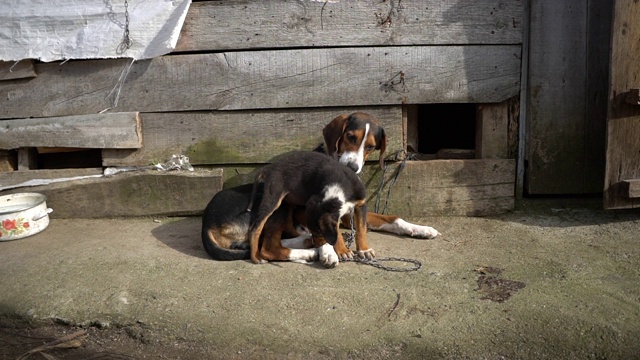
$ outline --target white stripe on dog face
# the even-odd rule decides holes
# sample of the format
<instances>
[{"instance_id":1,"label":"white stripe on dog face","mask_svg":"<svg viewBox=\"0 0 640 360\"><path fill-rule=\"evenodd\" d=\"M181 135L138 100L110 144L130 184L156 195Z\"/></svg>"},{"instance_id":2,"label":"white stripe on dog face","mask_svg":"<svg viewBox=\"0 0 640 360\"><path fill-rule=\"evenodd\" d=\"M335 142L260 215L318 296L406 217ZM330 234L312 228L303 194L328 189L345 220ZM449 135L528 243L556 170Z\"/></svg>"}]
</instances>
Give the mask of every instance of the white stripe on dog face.
<instances>
[{"instance_id":1,"label":"white stripe on dog face","mask_svg":"<svg viewBox=\"0 0 640 360\"><path fill-rule=\"evenodd\" d=\"M363 137L359 148L357 153L353 152L346 152L341 155L339 159L339 162L345 165L351 163L355 163L358 168L355 174L359 174L362 170L364 162L364 151L366 144L366 142L370 128L370 124L366 122L365 127L365 132Z\"/></svg>"},{"instance_id":2,"label":"white stripe on dog face","mask_svg":"<svg viewBox=\"0 0 640 360\"><path fill-rule=\"evenodd\" d=\"M337 199L341 204L339 216L341 217L352 210L355 204L347 201L343 189L337 184L333 184L326 187L324 191L323 202L328 201L332 199Z\"/></svg>"}]
</instances>

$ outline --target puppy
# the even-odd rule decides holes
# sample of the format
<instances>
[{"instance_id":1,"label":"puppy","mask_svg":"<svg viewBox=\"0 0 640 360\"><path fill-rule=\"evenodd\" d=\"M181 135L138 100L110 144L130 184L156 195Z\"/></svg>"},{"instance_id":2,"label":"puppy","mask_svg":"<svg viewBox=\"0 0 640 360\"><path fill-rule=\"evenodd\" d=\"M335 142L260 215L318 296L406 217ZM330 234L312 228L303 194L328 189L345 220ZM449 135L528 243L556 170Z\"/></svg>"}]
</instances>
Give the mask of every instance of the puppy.
<instances>
[{"instance_id":1,"label":"puppy","mask_svg":"<svg viewBox=\"0 0 640 360\"><path fill-rule=\"evenodd\" d=\"M263 194L255 218L251 224L248 235L251 260L256 264L267 260L261 250L260 238L264 227L270 216L285 202L290 205L304 206L308 226L315 244L326 242L322 247L325 252L330 252L327 246L332 246L338 256L344 258L354 256L345 245L339 229L340 219L346 214L353 210L356 233L356 246L359 256L371 258L376 254L368 246L366 239L366 189L354 172L333 159L316 152L295 152L288 156L261 168L254 183L251 200L248 206L250 211L260 182L264 183Z\"/></svg>"},{"instance_id":2,"label":"puppy","mask_svg":"<svg viewBox=\"0 0 640 360\"><path fill-rule=\"evenodd\" d=\"M385 131L375 118L368 114L360 112L356 112L348 115L341 115L332 120L323 130L324 144L315 149L336 159L356 172L360 173L367 158L376 150L380 151L379 160L380 168L384 170L384 157L387 145L387 139ZM385 215L372 212L367 212L367 224L369 229L419 238L431 239L439 235L438 231L432 227L414 224L410 223L395 215ZM349 227L349 218L344 218L343 227Z\"/></svg>"},{"instance_id":3,"label":"puppy","mask_svg":"<svg viewBox=\"0 0 640 360\"><path fill-rule=\"evenodd\" d=\"M376 150L380 150L379 159L380 168L384 168L384 159L387 143L387 138L384 129L371 115L360 112L356 112L349 115L341 115L333 119L323 130L324 145L322 144L314 151L322 152L336 159L341 163L350 168L358 174L362 171L363 166L369 155Z\"/></svg>"}]
</instances>

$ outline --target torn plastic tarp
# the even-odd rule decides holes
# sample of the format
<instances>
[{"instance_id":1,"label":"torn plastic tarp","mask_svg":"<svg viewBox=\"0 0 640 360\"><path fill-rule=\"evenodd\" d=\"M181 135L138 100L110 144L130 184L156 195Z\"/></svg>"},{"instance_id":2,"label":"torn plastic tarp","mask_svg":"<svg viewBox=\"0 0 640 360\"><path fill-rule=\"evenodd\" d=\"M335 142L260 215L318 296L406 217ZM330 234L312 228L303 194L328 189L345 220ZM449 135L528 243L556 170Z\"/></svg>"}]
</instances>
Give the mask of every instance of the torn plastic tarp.
<instances>
[{"instance_id":1,"label":"torn plastic tarp","mask_svg":"<svg viewBox=\"0 0 640 360\"><path fill-rule=\"evenodd\" d=\"M16 61L24 59L37 59L46 62L71 59L119 58L148 59L171 52L175 47L190 4L191 0L3 0L0 9L0 61ZM124 35L128 29L128 38Z\"/></svg>"}]
</instances>

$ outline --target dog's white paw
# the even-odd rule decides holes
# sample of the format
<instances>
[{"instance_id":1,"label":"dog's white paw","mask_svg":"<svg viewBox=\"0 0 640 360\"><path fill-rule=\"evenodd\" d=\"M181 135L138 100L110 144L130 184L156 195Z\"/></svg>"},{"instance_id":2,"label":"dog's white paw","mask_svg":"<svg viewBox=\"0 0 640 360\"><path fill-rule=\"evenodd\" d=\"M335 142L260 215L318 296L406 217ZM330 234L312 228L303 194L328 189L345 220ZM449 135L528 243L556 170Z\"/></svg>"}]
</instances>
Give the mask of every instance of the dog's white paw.
<instances>
[{"instance_id":1,"label":"dog's white paw","mask_svg":"<svg viewBox=\"0 0 640 360\"><path fill-rule=\"evenodd\" d=\"M400 218L392 223L388 224L384 224L379 227L374 229L375 230L387 231L388 232L400 235L407 235L415 238L432 239L440 235L441 235L436 229L432 227L414 224L408 222Z\"/></svg>"},{"instance_id":2,"label":"dog's white paw","mask_svg":"<svg viewBox=\"0 0 640 360\"><path fill-rule=\"evenodd\" d=\"M436 237L441 234L434 228L428 226L414 225L413 226L412 230L409 235L417 238L432 239Z\"/></svg>"},{"instance_id":3,"label":"dog's white paw","mask_svg":"<svg viewBox=\"0 0 640 360\"><path fill-rule=\"evenodd\" d=\"M375 258L375 252L373 249L369 249L367 250L357 250L357 256L362 259L373 260L371 259Z\"/></svg>"},{"instance_id":4,"label":"dog's white paw","mask_svg":"<svg viewBox=\"0 0 640 360\"><path fill-rule=\"evenodd\" d=\"M306 249L310 247L311 241L310 242L311 234L309 233L302 233L298 237L286 239L281 239L282 246L292 249Z\"/></svg>"},{"instance_id":5,"label":"dog's white paw","mask_svg":"<svg viewBox=\"0 0 640 360\"><path fill-rule=\"evenodd\" d=\"M313 248L309 249L292 249L289 256L289 260L293 262L308 264L313 262L318 259L319 251L317 248Z\"/></svg>"},{"instance_id":6,"label":"dog's white paw","mask_svg":"<svg viewBox=\"0 0 640 360\"><path fill-rule=\"evenodd\" d=\"M323 245L318 249L319 255L319 259L322 265L327 268L332 268L338 265L339 259L337 254L332 246L327 243Z\"/></svg>"}]
</instances>

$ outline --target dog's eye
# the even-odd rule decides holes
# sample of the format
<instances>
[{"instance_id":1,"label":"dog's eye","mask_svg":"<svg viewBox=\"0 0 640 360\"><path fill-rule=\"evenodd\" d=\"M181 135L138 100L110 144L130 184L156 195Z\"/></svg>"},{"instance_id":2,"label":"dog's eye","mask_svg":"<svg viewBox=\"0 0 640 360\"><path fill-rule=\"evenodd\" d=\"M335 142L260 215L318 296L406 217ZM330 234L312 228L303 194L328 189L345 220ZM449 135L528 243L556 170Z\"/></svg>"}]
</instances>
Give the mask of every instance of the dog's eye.
<instances>
[{"instance_id":1,"label":"dog's eye","mask_svg":"<svg viewBox=\"0 0 640 360\"><path fill-rule=\"evenodd\" d=\"M357 138L354 134L348 133L346 136L348 141L351 143L355 144L357 140Z\"/></svg>"}]
</instances>

